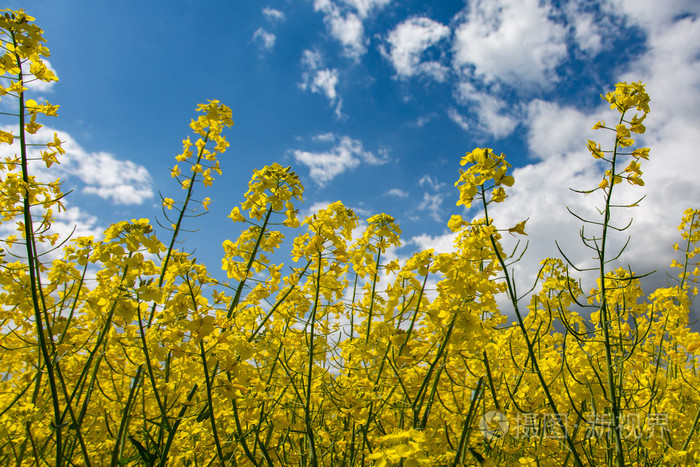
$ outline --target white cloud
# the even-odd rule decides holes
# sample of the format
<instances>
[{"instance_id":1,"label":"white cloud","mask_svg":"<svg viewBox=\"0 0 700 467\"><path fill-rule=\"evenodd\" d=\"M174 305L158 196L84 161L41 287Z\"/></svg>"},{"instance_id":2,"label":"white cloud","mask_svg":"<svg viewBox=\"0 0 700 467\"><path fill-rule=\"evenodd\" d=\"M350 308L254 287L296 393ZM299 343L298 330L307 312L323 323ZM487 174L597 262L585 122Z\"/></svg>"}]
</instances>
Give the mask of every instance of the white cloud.
<instances>
[{"instance_id":1,"label":"white cloud","mask_svg":"<svg viewBox=\"0 0 700 467\"><path fill-rule=\"evenodd\" d=\"M456 234L450 232L445 234L433 236L427 234L423 234L412 237L407 243L407 245L415 245L420 250L426 250L433 249L436 254L443 253L449 253L455 251L454 244L454 239L456 238Z\"/></svg>"},{"instance_id":2,"label":"white cloud","mask_svg":"<svg viewBox=\"0 0 700 467\"><path fill-rule=\"evenodd\" d=\"M423 198L416 208L419 211L426 211L432 219L439 222L446 220L442 218L442 211L441 206L445 196L442 192L445 185L446 184L426 174L421 177L418 182L418 185L429 190L423 193Z\"/></svg>"},{"instance_id":3,"label":"white cloud","mask_svg":"<svg viewBox=\"0 0 700 467\"><path fill-rule=\"evenodd\" d=\"M623 226L632 218L631 228L623 233L611 232L610 257L631 237L630 244L616 266L629 266L638 274L657 269L657 273L645 281L645 290L666 284L665 273L671 260L678 257L671 245L681 239L677 228L684 209L700 207L700 186L697 182L697 149L700 145L700 95L696 92L700 87L700 20L685 14L692 10L678 7L679 1L653 12L642 5L639 12L636 3L617 2L621 7L630 8L627 20L636 21L646 36L646 52L629 66L617 79L646 82L651 99L651 112L646 120L647 132L637 138L643 145L651 147L650 161L642 161L644 187L635 187L624 182L616 187L614 203L629 203L647 195L636 208L614 210L613 224ZM527 106L528 144L531 152L539 161L514 170L515 185L508 190L508 200L489 209L499 228L508 228L529 217L525 230L529 235L519 239L529 242L528 252L515 268L517 282L522 290L530 286L539 267L539 261L547 256L561 257L554 243L556 239L576 266L594 266L593 252L583 246L579 237L581 222L570 215L566 207L587 218L600 221L600 216L594 208L602 206L599 192L585 196L573 192L568 188L593 189L602 178L602 167L595 162L585 148L585 139L591 136L608 149L613 143L614 134L605 130L590 131L597 119L615 123L620 116L603 102L590 114L554 103L535 100ZM435 244L445 246L453 235L415 238L415 245ZM593 286L593 275L571 272L583 278L585 291ZM593 226L586 226L586 235L600 234ZM513 244L517 240L507 235L503 239ZM627 161L623 158L620 163L623 168Z\"/></svg>"},{"instance_id":4,"label":"white cloud","mask_svg":"<svg viewBox=\"0 0 700 467\"><path fill-rule=\"evenodd\" d=\"M262 12L266 19L271 22L285 22L286 18L285 14L281 11L268 7L264 7Z\"/></svg>"},{"instance_id":5,"label":"white cloud","mask_svg":"<svg viewBox=\"0 0 700 467\"><path fill-rule=\"evenodd\" d=\"M435 191L441 190L445 184L426 174L422 176L419 180L419 186L423 187L427 187Z\"/></svg>"},{"instance_id":6,"label":"white cloud","mask_svg":"<svg viewBox=\"0 0 700 467\"><path fill-rule=\"evenodd\" d=\"M584 261L590 258L591 252L582 247L579 237L580 222L567 211L567 206L581 216L593 219L598 219L593 205L600 204L599 194L584 196L573 192L568 188L583 189L595 188L602 178L602 174L586 149L559 156L551 156L542 162L531 164L513 171L515 186L505 189L509 195L505 202L492 206L488 213L493 216L498 227L507 229L528 218L526 226L527 237L509 238L505 235L504 240L514 244L518 240L529 241L529 247L523 262L515 268L520 277L521 288L532 283L539 268L539 261L547 257L559 257L554 240L558 240L572 260L579 265L592 266Z\"/></svg>"},{"instance_id":7,"label":"white cloud","mask_svg":"<svg viewBox=\"0 0 700 467\"><path fill-rule=\"evenodd\" d=\"M566 58L566 29L551 19L552 9L547 1L531 0L477 0L471 3L455 30L454 53L454 65L468 74L473 74L488 83L496 81L504 82L516 87L546 86L556 79L554 73L556 66Z\"/></svg>"},{"instance_id":8,"label":"white cloud","mask_svg":"<svg viewBox=\"0 0 700 467\"><path fill-rule=\"evenodd\" d=\"M395 188L388 190L385 194L385 195L390 196L392 196L400 198L404 198L409 196L410 195L406 192L402 190L397 188Z\"/></svg>"},{"instance_id":9,"label":"white cloud","mask_svg":"<svg viewBox=\"0 0 700 467\"><path fill-rule=\"evenodd\" d=\"M461 82L456 91L457 100L461 103L469 106L470 113L477 121L476 129L495 138L504 138L511 134L518 124L519 120L514 114L518 112L518 108L508 104L496 96L485 91L478 91L470 82ZM456 111L447 112L452 120L466 130L470 127L469 122Z\"/></svg>"},{"instance_id":10,"label":"white cloud","mask_svg":"<svg viewBox=\"0 0 700 467\"><path fill-rule=\"evenodd\" d=\"M314 6L316 11L320 11L324 13L324 21L331 35L340 42L343 47L345 55L356 60L366 52L366 40L364 36L364 27L361 19L353 12L341 10L337 5L329 0L316 0Z\"/></svg>"},{"instance_id":11,"label":"white cloud","mask_svg":"<svg viewBox=\"0 0 700 467\"><path fill-rule=\"evenodd\" d=\"M324 13L324 21L331 35L342 44L345 55L357 61L366 52L368 41L365 37L363 21L371 14L373 10L377 10L389 4L391 0L343 0L342 4L331 0L314 0L314 10Z\"/></svg>"},{"instance_id":12,"label":"white cloud","mask_svg":"<svg viewBox=\"0 0 700 467\"><path fill-rule=\"evenodd\" d=\"M344 172L358 167L362 162L371 165L380 165L389 161L386 155L375 156L372 152L365 151L361 142L350 138L346 136L330 138L327 133L316 140L333 144L331 148L325 151L315 152L296 150L291 152L296 161L310 168L310 177L320 186L324 186L333 179Z\"/></svg>"},{"instance_id":13,"label":"white cloud","mask_svg":"<svg viewBox=\"0 0 700 467\"><path fill-rule=\"evenodd\" d=\"M440 82L445 81L449 68L437 61L421 61L423 53L443 40L450 36L450 28L438 22L425 17L413 17L401 23L389 33L387 39L389 50L382 50L383 55L391 62L398 78L407 78L418 75L426 75Z\"/></svg>"},{"instance_id":14,"label":"white cloud","mask_svg":"<svg viewBox=\"0 0 700 467\"><path fill-rule=\"evenodd\" d=\"M357 15L350 13L344 15L335 12L327 16L326 22L329 25L331 34L343 45L345 54L352 58L357 59L366 52L366 41L364 38L364 28L362 22Z\"/></svg>"},{"instance_id":15,"label":"white cloud","mask_svg":"<svg viewBox=\"0 0 700 467\"><path fill-rule=\"evenodd\" d=\"M673 253L669 245L679 240L677 229L683 209L700 207L700 187L697 182L698 162L697 149L700 145L700 134L696 131L700 126L700 96L697 92L700 87L700 3L672 1L655 11L644 2L638 7L628 2L620 2L628 16L646 29L648 53L632 64L620 79L646 82L651 99L651 112L646 120L647 132L644 136L645 144L652 148L649 162L642 165L648 195L635 217L635 234L639 237L631 249L631 254L649 267L666 267Z\"/></svg>"},{"instance_id":16,"label":"white cloud","mask_svg":"<svg viewBox=\"0 0 700 467\"><path fill-rule=\"evenodd\" d=\"M86 152L68 133L45 126L29 138L30 143L43 144L49 141L53 141L54 132L62 142L62 146L66 154L58 157L61 163L48 168L40 161L34 161L32 168L40 181L51 181L58 177L66 180L69 185L76 185L79 190L87 194L94 194L115 204L142 204L145 200L153 197L150 174L145 167L128 160L120 160L113 155L105 152ZM39 158L39 148L35 147L30 153L31 157ZM8 152L18 152L17 139ZM14 127L5 127L4 131L12 131Z\"/></svg>"},{"instance_id":17,"label":"white cloud","mask_svg":"<svg viewBox=\"0 0 700 467\"><path fill-rule=\"evenodd\" d=\"M417 210L422 211L427 211L432 219L438 222L443 221L441 205L444 199L444 195L437 193L431 194L424 191L423 198L417 207Z\"/></svg>"},{"instance_id":18,"label":"white cloud","mask_svg":"<svg viewBox=\"0 0 700 467\"><path fill-rule=\"evenodd\" d=\"M330 12L333 8L337 8L333 3L331 0L314 0L314 10L316 11L320 11L326 13Z\"/></svg>"},{"instance_id":19,"label":"white cloud","mask_svg":"<svg viewBox=\"0 0 700 467\"><path fill-rule=\"evenodd\" d=\"M85 194L94 194L104 199L109 199L115 204L141 204L145 199L153 197L153 192L150 186L150 176L145 168L130 161L121 161L114 158L111 154L101 152L92 154L90 161L81 161L78 168L81 172L79 176L86 185L82 190Z\"/></svg>"},{"instance_id":20,"label":"white cloud","mask_svg":"<svg viewBox=\"0 0 700 467\"><path fill-rule=\"evenodd\" d=\"M66 158L67 164L61 166L66 172L66 176L70 177L77 176L85 185L81 191L90 194L94 194L104 199L109 199L115 204L142 204L144 200L153 197L150 175L146 168L131 161L117 159L111 154L104 152L90 153L84 152L80 146L71 141L63 147L67 150Z\"/></svg>"},{"instance_id":21,"label":"white cloud","mask_svg":"<svg viewBox=\"0 0 700 467\"><path fill-rule=\"evenodd\" d=\"M303 69L313 71L318 69L323 66L323 61L321 55L318 51L310 50L307 49L303 52L301 61Z\"/></svg>"},{"instance_id":22,"label":"white cloud","mask_svg":"<svg viewBox=\"0 0 700 467\"><path fill-rule=\"evenodd\" d=\"M693 15L700 15L700 3L694 0L668 0L661 3L654 0L609 0L602 5L607 11L622 16L626 19L635 23L642 27L647 31L656 34L658 33L663 34L663 28L667 25L672 24L676 19L688 14Z\"/></svg>"},{"instance_id":23,"label":"white cloud","mask_svg":"<svg viewBox=\"0 0 700 467\"><path fill-rule=\"evenodd\" d=\"M310 84L311 92L317 92L326 96L331 102L335 102L338 98L336 88L338 84L338 71L335 69L324 69L322 70L317 70Z\"/></svg>"},{"instance_id":24,"label":"white cloud","mask_svg":"<svg viewBox=\"0 0 700 467\"><path fill-rule=\"evenodd\" d=\"M407 123L408 126L422 128L433 119L437 116L435 113L430 113L430 114L418 117L417 119L411 122Z\"/></svg>"},{"instance_id":25,"label":"white cloud","mask_svg":"<svg viewBox=\"0 0 700 467\"><path fill-rule=\"evenodd\" d=\"M321 142L332 143L336 138L335 134L328 132L330 133L327 133L316 135L311 138L313 142Z\"/></svg>"},{"instance_id":26,"label":"white cloud","mask_svg":"<svg viewBox=\"0 0 700 467\"><path fill-rule=\"evenodd\" d=\"M361 18L367 17L373 10L377 10L382 8L390 4L392 0L343 0L344 3L348 5L353 7Z\"/></svg>"},{"instance_id":27,"label":"white cloud","mask_svg":"<svg viewBox=\"0 0 700 467\"><path fill-rule=\"evenodd\" d=\"M276 36L272 33L268 32L262 28L259 28L254 32L252 40L257 43L263 51L269 51L273 49L276 41Z\"/></svg>"},{"instance_id":28,"label":"white cloud","mask_svg":"<svg viewBox=\"0 0 700 467\"><path fill-rule=\"evenodd\" d=\"M573 33L574 39L581 50L593 56L597 55L603 48L603 32L601 29L600 20L596 18L594 14L583 11L575 6L579 4L572 2L568 4L567 13L567 17L570 22ZM605 27L612 27L607 20Z\"/></svg>"},{"instance_id":29,"label":"white cloud","mask_svg":"<svg viewBox=\"0 0 700 467\"><path fill-rule=\"evenodd\" d=\"M563 108L556 104L536 99L529 103L527 110L528 118L528 145L531 154L542 159L567 153L585 146L587 139L599 134L595 134L591 128L595 122L595 116L586 115L574 108Z\"/></svg>"},{"instance_id":30,"label":"white cloud","mask_svg":"<svg viewBox=\"0 0 700 467\"><path fill-rule=\"evenodd\" d=\"M470 127L465 117L460 114L455 108L451 107L448 110L448 115L450 119L464 130L468 131Z\"/></svg>"},{"instance_id":31,"label":"white cloud","mask_svg":"<svg viewBox=\"0 0 700 467\"><path fill-rule=\"evenodd\" d=\"M299 84L302 90L308 90L314 93L324 95L329 101L330 106L334 108L334 112L337 118L342 118L342 99L337 92L337 88L339 80L337 69L323 68L323 62L320 53L309 50L305 50L302 57L302 67L304 70L302 73L302 82Z\"/></svg>"}]
</instances>

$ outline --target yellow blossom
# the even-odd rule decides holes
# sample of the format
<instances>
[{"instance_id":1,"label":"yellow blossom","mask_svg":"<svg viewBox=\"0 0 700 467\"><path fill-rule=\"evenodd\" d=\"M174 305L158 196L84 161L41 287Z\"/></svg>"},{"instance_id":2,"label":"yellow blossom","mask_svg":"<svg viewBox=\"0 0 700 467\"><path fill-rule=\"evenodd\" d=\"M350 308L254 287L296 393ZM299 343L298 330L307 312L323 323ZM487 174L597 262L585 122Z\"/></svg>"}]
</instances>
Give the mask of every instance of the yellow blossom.
<instances>
[{"instance_id":1,"label":"yellow blossom","mask_svg":"<svg viewBox=\"0 0 700 467\"><path fill-rule=\"evenodd\" d=\"M528 219L518 223L513 227L509 228L508 231L511 235L517 233L522 235L526 235L528 234L524 231L525 225Z\"/></svg>"}]
</instances>

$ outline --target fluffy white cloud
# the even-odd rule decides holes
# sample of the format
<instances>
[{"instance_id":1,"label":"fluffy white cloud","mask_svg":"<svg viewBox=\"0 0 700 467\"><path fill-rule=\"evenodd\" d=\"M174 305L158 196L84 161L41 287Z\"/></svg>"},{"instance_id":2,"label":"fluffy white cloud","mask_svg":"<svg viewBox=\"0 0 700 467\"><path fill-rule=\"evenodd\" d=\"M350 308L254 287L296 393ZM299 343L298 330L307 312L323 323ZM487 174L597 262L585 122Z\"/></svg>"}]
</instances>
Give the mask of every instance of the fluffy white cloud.
<instances>
[{"instance_id":1,"label":"fluffy white cloud","mask_svg":"<svg viewBox=\"0 0 700 467\"><path fill-rule=\"evenodd\" d=\"M310 83L311 91L321 93L327 97L331 103L335 102L338 98L336 87L338 84L338 72L334 69L324 69L322 70L317 70L314 75L313 79Z\"/></svg>"},{"instance_id":2,"label":"fluffy white cloud","mask_svg":"<svg viewBox=\"0 0 700 467\"><path fill-rule=\"evenodd\" d=\"M700 145L700 93L700 4L696 2L672 1L662 5L657 2L614 0L603 6L608 15L614 10L620 21L637 26L646 37L646 50L617 76L617 80L644 81L652 98L651 111L646 121L647 132L638 138L640 143L651 148L650 161L642 161L644 187L632 186L624 182L616 187L615 204L631 203L646 195L638 207L614 210L613 224L620 227L632 220L631 228L623 232L610 232L609 257L614 256L630 237L630 241L621 259L611 266L630 267L639 274L657 270L655 274L643 280L646 290L665 285L669 262L679 256L671 246L681 238L677 229L683 210L689 207L700 208L700 186L697 182L697 149ZM613 144L614 133L604 130L593 131L589 128L599 119L614 124L620 116L602 101L597 108L587 111L537 99L523 109L529 151L537 160L513 171L515 182L505 202L490 207L489 212L499 228L508 228L528 218L526 226L527 237L503 235L508 250L519 240L528 243L528 249L521 262L514 265L516 281L522 291L531 286L539 269L539 260L548 257L562 257L556 246L555 240L576 267L595 267L594 252L584 246L580 238L582 223L568 212L568 208L585 218L601 221L597 208L603 207L600 192L585 196L568 189L592 189L600 182L604 168L593 160L585 147L586 138L596 139L608 149ZM454 233L439 235L418 235L408 242L421 249L434 248L438 251L453 251ZM500 80L509 73L496 73L498 65L475 61L471 64L486 77L489 71ZM545 77L551 70L545 63L530 60L535 72L530 77ZM594 286L595 273L579 273L572 270L573 276L582 278L584 291ZM597 38L587 43L575 38L583 51L594 55L598 50ZM451 119L465 127L473 123L451 108ZM600 235L599 227L587 225L584 232L587 236ZM575 27L583 31L588 20L584 18ZM484 214L471 211L470 215L479 217ZM503 24L492 29L497 31L505 28ZM498 14L507 19L508 11ZM624 157L620 162L623 168L627 161ZM486 8L481 3L473 9ZM543 35L533 27L536 35Z\"/></svg>"},{"instance_id":3,"label":"fluffy white cloud","mask_svg":"<svg viewBox=\"0 0 700 467\"><path fill-rule=\"evenodd\" d=\"M333 37L340 42L343 47L345 55L355 60L359 59L366 51L368 40L365 38L363 20L368 17L373 10L377 10L389 4L391 0L342 0L342 3L330 0L314 0L314 9L323 13L326 26Z\"/></svg>"},{"instance_id":4,"label":"fluffy white cloud","mask_svg":"<svg viewBox=\"0 0 700 467\"><path fill-rule=\"evenodd\" d=\"M566 11L567 18L570 22L574 40L578 45L581 50L593 56L598 54L603 48L603 31L600 24L601 20L592 13L583 11L578 3L572 2L567 5ZM612 25L606 20L605 27L610 28Z\"/></svg>"},{"instance_id":5,"label":"fluffy white cloud","mask_svg":"<svg viewBox=\"0 0 700 467\"><path fill-rule=\"evenodd\" d=\"M358 58L366 52L366 41L364 37L364 27L359 17L352 13L341 14L334 10L334 12L327 16L326 21L330 29L331 34L343 45L345 53L352 58Z\"/></svg>"},{"instance_id":6,"label":"fluffy white cloud","mask_svg":"<svg viewBox=\"0 0 700 467\"><path fill-rule=\"evenodd\" d=\"M116 204L141 204L144 200L153 197L150 175L146 168L131 161L125 161L117 159L111 154L103 152L91 153L89 159L81 159L76 161L77 175L86 186L81 190L88 194L94 194L104 199L109 199Z\"/></svg>"},{"instance_id":7,"label":"fluffy white cloud","mask_svg":"<svg viewBox=\"0 0 700 467\"><path fill-rule=\"evenodd\" d=\"M450 107L448 110L448 116L452 121L463 129L463 130L468 131L470 127L465 117L458 112L456 108Z\"/></svg>"},{"instance_id":8,"label":"fluffy white cloud","mask_svg":"<svg viewBox=\"0 0 700 467\"><path fill-rule=\"evenodd\" d=\"M440 182L431 176L426 174L422 176L419 180L419 186L426 187L435 191L441 190L445 185L445 183Z\"/></svg>"},{"instance_id":9,"label":"fluffy white cloud","mask_svg":"<svg viewBox=\"0 0 700 467\"><path fill-rule=\"evenodd\" d=\"M697 149L700 145L700 96L696 91L700 86L700 20L689 14L698 7L679 8L680 1L652 12L643 6L637 11L637 3L617 2L625 19L636 23L646 36L647 51L619 76L619 80L646 82L651 99L651 112L646 120L647 132L637 139L651 150L650 161L642 161L644 187L635 187L623 182L615 191L615 204L631 203L646 195L637 208L615 209L613 223L620 228L633 219L630 229L623 232L611 232L610 258L631 238L624 255L615 265L625 267L629 264L634 271L641 274L657 269L657 273L643 281L647 290L666 284L665 273L671 260L679 256L671 246L681 238L676 228L685 208L699 206L700 186L697 182ZM539 161L514 170L515 184L509 191L509 199L489 210L499 227L508 228L529 217L526 228L529 250L515 269L521 289L529 286L535 278L540 259L550 256L561 257L555 245L556 240L577 267L594 267L593 252L582 244L579 236L582 223L567 211L567 207L585 218L601 221L595 207L602 208L600 192L584 196L568 189L592 189L601 181L603 168L592 159L584 146L586 138L596 139L606 148L612 147L614 134L605 130L591 131L590 127L598 120L616 122L620 115L603 102L590 113L553 103L535 100L527 107L528 143L530 151ZM413 240L416 245L436 244L443 248L449 246L453 235L434 237L423 236ZM583 278L585 291L593 286L594 274L571 273ZM588 225L584 233L589 236L600 233L596 226ZM506 240L512 243L516 240L505 235ZM624 167L627 160L623 158L619 163Z\"/></svg>"},{"instance_id":10,"label":"fluffy white cloud","mask_svg":"<svg viewBox=\"0 0 700 467\"><path fill-rule=\"evenodd\" d=\"M426 250L433 249L435 253L450 252L455 251L454 244L455 234L450 233L439 235L420 234L413 237L406 243L409 245L415 245L420 250Z\"/></svg>"},{"instance_id":11,"label":"fluffy white cloud","mask_svg":"<svg viewBox=\"0 0 700 467\"><path fill-rule=\"evenodd\" d=\"M417 119L411 122L407 123L407 125L413 127L422 128L437 116L437 114L433 112L427 115L421 116L417 118Z\"/></svg>"},{"instance_id":12,"label":"fluffy white cloud","mask_svg":"<svg viewBox=\"0 0 700 467\"><path fill-rule=\"evenodd\" d=\"M501 81L516 87L546 86L555 79L554 72L555 68L566 56L566 28L551 19L552 9L547 1L531 0L477 0L471 3L465 13L459 18L454 41L454 60L455 66L488 82Z\"/></svg>"},{"instance_id":13,"label":"fluffy white cloud","mask_svg":"<svg viewBox=\"0 0 700 467\"><path fill-rule=\"evenodd\" d=\"M700 4L696 2L673 1L656 11L643 2L639 9L630 2L621 2L625 13L646 30L648 52L638 61L633 63L621 79L646 82L651 99L651 112L646 121L645 144L652 148L649 162L642 165L648 195L635 215L634 235L638 237L631 250L633 255L649 268L666 266L673 252L669 246L680 239L676 230L683 210L690 207L700 208L700 186L697 182L698 150L700 146L700 134L696 131L700 126L700 95L696 92L700 85Z\"/></svg>"},{"instance_id":14,"label":"fluffy white cloud","mask_svg":"<svg viewBox=\"0 0 700 467\"><path fill-rule=\"evenodd\" d=\"M347 5L353 7L361 18L365 18L374 10L378 10L390 4L392 0L341 0Z\"/></svg>"},{"instance_id":15,"label":"fluffy white cloud","mask_svg":"<svg viewBox=\"0 0 700 467\"><path fill-rule=\"evenodd\" d=\"M423 198L417 206L416 209L419 211L426 211L432 219L438 222L443 221L443 212L441 207L445 197L443 190L445 183L441 182L435 178L426 174L421 177L418 182L419 186L428 190L423 193Z\"/></svg>"},{"instance_id":16,"label":"fluffy white cloud","mask_svg":"<svg viewBox=\"0 0 700 467\"><path fill-rule=\"evenodd\" d=\"M426 75L438 81L445 81L449 68L437 61L422 61L422 56L425 51L450 36L450 28L438 22L425 17L412 17L401 23L388 34L387 41L390 50L382 49L382 53L392 63L398 78L406 78L418 75Z\"/></svg>"},{"instance_id":17,"label":"fluffy white cloud","mask_svg":"<svg viewBox=\"0 0 700 467\"><path fill-rule=\"evenodd\" d=\"M456 92L457 100L461 103L469 106L469 113L476 122L475 129L495 138L503 138L511 134L518 124L519 120L517 116L518 108L511 105L487 91L478 91L470 82L463 82L458 85ZM451 110L447 113L453 121L466 130L473 126L455 110Z\"/></svg>"},{"instance_id":18,"label":"fluffy white cloud","mask_svg":"<svg viewBox=\"0 0 700 467\"><path fill-rule=\"evenodd\" d=\"M386 155L381 153L379 157L371 152L365 151L361 142L345 136L339 137L329 134L321 135L315 141L333 144L331 148L324 151L314 152L299 150L290 151L296 161L310 168L310 176L319 186L323 186L342 173L357 167L362 163L373 165L380 165L389 161Z\"/></svg>"},{"instance_id":19,"label":"fluffy white cloud","mask_svg":"<svg viewBox=\"0 0 700 467\"><path fill-rule=\"evenodd\" d=\"M62 146L66 154L58 157L61 163L47 169L41 160L34 161L32 169L40 181L51 181L59 177L64 180L70 185L74 185L84 193L97 195L101 198L110 200L113 204L142 204L145 200L153 197L150 174L145 167L128 160L120 160L113 155L105 152L90 153L84 150L68 133L44 126L34 135L30 136L29 143L36 144L43 144L49 141L53 141L54 132L62 142ZM30 150L30 157L39 159L39 147L35 146ZM17 140L9 151L17 152ZM12 131L14 127L5 127L4 131Z\"/></svg>"},{"instance_id":20,"label":"fluffy white cloud","mask_svg":"<svg viewBox=\"0 0 700 467\"><path fill-rule=\"evenodd\" d=\"M444 199L444 195L437 193L433 193L423 192L423 198L419 204L416 209L420 211L427 211L432 219L439 222L445 219L443 219L441 206Z\"/></svg>"},{"instance_id":21,"label":"fluffy white cloud","mask_svg":"<svg viewBox=\"0 0 700 467\"><path fill-rule=\"evenodd\" d=\"M356 60L366 52L366 45L367 41L364 35L364 27L362 21L358 15L352 12L340 8L334 3L328 0L322 1L316 0L314 5L316 11L320 11L324 13L324 21L331 35L340 42L343 47L345 55Z\"/></svg>"},{"instance_id":22,"label":"fluffy white cloud","mask_svg":"<svg viewBox=\"0 0 700 467\"><path fill-rule=\"evenodd\" d=\"M700 4L694 0L668 0L662 3L662 4L654 0L608 0L601 3L601 7L609 13L615 14L642 27L647 32L655 34L663 34L663 28L668 25L674 23L676 19L681 18L686 15L700 15Z\"/></svg>"},{"instance_id":23,"label":"fluffy white cloud","mask_svg":"<svg viewBox=\"0 0 700 467\"><path fill-rule=\"evenodd\" d=\"M587 139L599 135L590 130L596 120L594 115L587 115L574 108L563 108L557 104L536 99L529 103L527 110L528 132L528 144L531 155L542 159L567 153L585 146Z\"/></svg>"},{"instance_id":24,"label":"fluffy white cloud","mask_svg":"<svg viewBox=\"0 0 700 467\"><path fill-rule=\"evenodd\" d=\"M258 44L263 51L269 51L273 49L276 41L276 37L274 34L267 31L262 28L259 28L254 32L252 40Z\"/></svg>"},{"instance_id":25,"label":"fluffy white cloud","mask_svg":"<svg viewBox=\"0 0 700 467\"><path fill-rule=\"evenodd\" d=\"M400 189L396 188L388 190L384 195L391 196L402 198L408 197L409 195L408 193Z\"/></svg>"},{"instance_id":26,"label":"fluffy white cloud","mask_svg":"<svg viewBox=\"0 0 700 467\"><path fill-rule=\"evenodd\" d=\"M334 107L334 111L337 118L342 117L342 99L337 92L337 88L339 80L337 69L324 68L322 58L319 52L309 50L305 50L302 57L302 68L304 69L300 86L302 90L308 90L314 93L324 95L329 101L330 106Z\"/></svg>"},{"instance_id":27,"label":"fluffy white cloud","mask_svg":"<svg viewBox=\"0 0 700 467\"><path fill-rule=\"evenodd\" d=\"M269 7L264 7L262 12L266 19L271 22L282 22L286 20L286 16L283 12Z\"/></svg>"}]
</instances>

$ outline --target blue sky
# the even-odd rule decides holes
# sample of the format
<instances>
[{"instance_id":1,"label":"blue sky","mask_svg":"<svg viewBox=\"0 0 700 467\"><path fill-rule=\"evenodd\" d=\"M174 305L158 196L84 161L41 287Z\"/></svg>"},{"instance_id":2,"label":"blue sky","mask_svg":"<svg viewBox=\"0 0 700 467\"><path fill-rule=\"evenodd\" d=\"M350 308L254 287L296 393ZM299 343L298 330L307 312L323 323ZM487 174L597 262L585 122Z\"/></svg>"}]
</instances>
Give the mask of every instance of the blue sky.
<instances>
[{"instance_id":1,"label":"blue sky","mask_svg":"<svg viewBox=\"0 0 700 467\"><path fill-rule=\"evenodd\" d=\"M612 143L606 134L589 131L596 120L616 118L599 97L621 80L646 82L653 102L643 143L652 147L651 160L643 165L645 188L625 187L622 200L647 196L640 207L621 215L621 223L634 216L627 260L638 273L659 268L655 281L663 284L683 209L700 205L697 148L700 144L700 2L637 0L575 1L502 0L425 2L388 0L272 0L135 2L7 1L7 8L25 8L43 29L52 54L49 61L61 81L33 91L60 107L59 118L45 121L46 129L59 131L69 150L61 173L72 190L64 228L76 223L78 233L98 233L112 222L128 218L161 216L159 192L173 198L180 193L168 174L198 102L216 98L231 107L236 124L227 134L232 146L220 162L224 173L205 195L215 200L209 214L196 220L185 246L220 275L221 242L237 236L238 228L225 217L241 200L253 169L274 162L292 166L306 187L304 214L339 199L365 218L383 211L395 217L402 227L405 246L391 253L401 259L417 248L450 249L452 237L445 225L452 214L479 215L455 206L459 162L464 153L482 145L506 153L517 181L507 202L493 212L497 224L506 229L527 218L530 246L518 273L528 283L541 258L558 255L555 238L579 265L590 264L590 255L578 242L579 223L566 212L566 206L590 215L597 197L582 198L567 188L594 188L603 176L585 150L586 138L595 137L604 145Z\"/></svg>"}]
</instances>

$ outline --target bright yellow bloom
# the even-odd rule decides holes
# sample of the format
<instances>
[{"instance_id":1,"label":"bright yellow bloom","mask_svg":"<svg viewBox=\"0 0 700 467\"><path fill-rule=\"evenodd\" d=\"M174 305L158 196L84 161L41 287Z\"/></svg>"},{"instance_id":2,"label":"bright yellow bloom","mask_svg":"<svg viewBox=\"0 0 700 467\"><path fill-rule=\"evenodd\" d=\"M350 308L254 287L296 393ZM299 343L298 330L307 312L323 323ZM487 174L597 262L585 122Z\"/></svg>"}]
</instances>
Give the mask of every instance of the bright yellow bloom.
<instances>
[{"instance_id":1,"label":"bright yellow bloom","mask_svg":"<svg viewBox=\"0 0 700 467\"><path fill-rule=\"evenodd\" d=\"M13 133L0 130L0 143L6 143L11 145L13 142L14 138Z\"/></svg>"},{"instance_id":2,"label":"bright yellow bloom","mask_svg":"<svg viewBox=\"0 0 700 467\"><path fill-rule=\"evenodd\" d=\"M231 219L235 222L245 222L245 217L241 214L239 209L238 207L234 207L231 211L228 217Z\"/></svg>"},{"instance_id":3,"label":"bright yellow bloom","mask_svg":"<svg viewBox=\"0 0 700 467\"><path fill-rule=\"evenodd\" d=\"M592 156L596 159L600 159L604 157L604 154L599 144L594 141L589 139L587 143L587 147L591 153Z\"/></svg>"},{"instance_id":4,"label":"bright yellow bloom","mask_svg":"<svg viewBox=\"0 0 700 467\"><path fill-rule=\"evenodd\" d=\"M522 235L526 235L528 234L524 231L525 225L528 219L518 223L513 227L509 228L508 231L511 235L517 233Z\"/></svg>"},{"instance_id":5,"label":"bright yellow bloom","mask_svg":"<svg viewBox=\"0 0 700 467\"><path fill-rule=\"evenodd\" d=\"M489 148L476 148L461 159L460 165L472 164L466 171L460 171L460 179L454 184L460 189L460 197L457 205L470 206L478 191L487 181L492 180L496 186L504 185L507 186L512 186L514 182L514 178L506 173L510 165L505 160L505 154L498 156ZM504 195L499 193L498 198Z\"/></svg>"}]
</instances>

